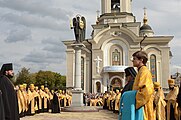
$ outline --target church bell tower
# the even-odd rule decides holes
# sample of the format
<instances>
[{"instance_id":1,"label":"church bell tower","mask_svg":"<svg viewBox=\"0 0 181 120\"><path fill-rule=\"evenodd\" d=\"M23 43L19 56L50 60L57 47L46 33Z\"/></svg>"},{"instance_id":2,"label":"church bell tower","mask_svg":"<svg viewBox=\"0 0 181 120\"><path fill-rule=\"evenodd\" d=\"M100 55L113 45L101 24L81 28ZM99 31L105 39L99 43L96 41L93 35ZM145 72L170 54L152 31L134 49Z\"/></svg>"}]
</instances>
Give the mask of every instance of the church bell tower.
<instances>
[{"instance_id":1,"label":"church bell tower","mask_svg":"<svg viewBox=\"0 0 181 120\"><path fill-rule=\"evenodd\" d=\"M131 6L132 0L101 0L101 15L98 21L101 23L99 24L115 23L120 23L135 22L135 18L132 13L131 8Z\"/></svg>"},{"instance_id":2,"label":"church bell tower","mask_svg":"<svg viewBox=\"0 0 181 120\"><path fill-rule=\"evenodd\" d=\"M108 13L112 13L116 11L117 12L131 13L131 4L132 0L101 0L102 6L102 14Z\"/></svg>"}]
</instances>

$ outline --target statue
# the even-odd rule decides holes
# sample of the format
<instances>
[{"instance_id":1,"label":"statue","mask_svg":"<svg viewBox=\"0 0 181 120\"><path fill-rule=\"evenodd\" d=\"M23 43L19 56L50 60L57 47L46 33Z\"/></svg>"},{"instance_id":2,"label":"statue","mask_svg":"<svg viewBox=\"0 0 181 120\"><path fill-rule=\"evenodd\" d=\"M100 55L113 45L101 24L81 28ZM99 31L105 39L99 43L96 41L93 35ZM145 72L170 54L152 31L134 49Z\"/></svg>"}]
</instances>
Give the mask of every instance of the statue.
<instances>
[{"instance_id":1,"label":"statue","mask_svg":"<svg viewBox=\"0 0 181 120\"><path fill-rule=\"evenodd\" d=\"M73 22L71 26L71 29L74 29L75 39L76 39L76 43L83 43L81 42L85 40L85 33L86 25L86 21L84 17L79 15L76 15L76 17L72 19L74 20L71 22Z\"/></svg>"}]
</instances>

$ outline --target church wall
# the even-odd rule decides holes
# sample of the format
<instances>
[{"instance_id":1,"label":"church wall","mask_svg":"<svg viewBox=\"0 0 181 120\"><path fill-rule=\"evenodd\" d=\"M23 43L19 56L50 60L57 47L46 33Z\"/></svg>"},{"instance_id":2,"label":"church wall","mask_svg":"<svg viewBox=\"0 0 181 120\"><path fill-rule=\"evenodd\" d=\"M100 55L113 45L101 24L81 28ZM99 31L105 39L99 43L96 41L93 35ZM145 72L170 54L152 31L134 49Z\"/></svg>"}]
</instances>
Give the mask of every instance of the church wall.
<instances>
[{"instance_id":1,"label":"church wall","mask_svg":"<svg viewBox=\"0 0 181 120\"><path fill-rule=\"evenodd\" d=\"M92 80L91 76L90 72L91 74L91 69L92 65L91 67L91 61L90 56L87 55L86 58L86 65L85 76L86 74L85 79L86 82L85 85L86 86L85 91L86 93L90 91L91 91L90 84L91 86L91 80Z\"/></svg>"},{"instance_id":2,"label":"church wall","mask_svg":"<svg viewBox=\"0 0 181 120\"><path fill-rule=\"evenodd\" d=\"M162 81L162 87L164 88L168 88L168 82L167 82L170 77L170 72L169 67L170 63L169 50L171 48L165 47L167 48L164 48L161 50L162 54L162 72L163 76Z\"/></svg>"},{"instance_id":3,"label":"church wall","mask_svg":"<svg viewBox=\"0 0 181 120\"><path fill-rule=\"evenodd\" d=\"M66 51L67 53L66 60L67 64L66 62L67 66L66 77L66 87L73 87L74 85L74 68L75 64L74 55L75 54L73 50L74 49L70 50L70 49Z\"/></svg>"},{"instance_id":4,"label":"church wall","mask_svg":"<svg viewBox=\"0 0 181 120\"><path fill-rule=\"evenodd\" d=\"M162 62L161 59L162 59L161 56L161 49L160 51L161 48L159 46L155 45L149 45L150 47L146 50L144 51L146 51L148 55L148 59L147 66L151 72L151 70L150 63L151 65L150 61L150 57L151 55L155 55L156 57L156 70L157 74L156 79L157 77L157 82L160 82L161 86L162 84L162 79L161 68L162 68L160 63Z\"/></svg>"},{"instance_id":5,"label":"church wall","mask_svg":"<svg viewBox=\"0 0 181 120\"><path fill-rule=\"evenodd\" d=\"M103 51L101 50L97 50L99 49L95 50L95 49L91 51L93 52L92 55L93 59L92 60L92 64L93 76L100 76L101 70L103 69L101 69L103 66L103 60L102 62L103 56ZM96 60L97 56L98 57L102 60L99 62L99 65L95 64L97 63ZM98 70L99 68L99 72Z\"/></svg>"},{"instance_id":6,"label":"church wall","mask_svg":"<svg viewBox=\"0 0 181 120\"><path fill-rule=\"evenodd\" d=\"M108 73L104 73L105 74L102 74L103 77L102 81L103 79L102 84L102 90L103 92L108 91L107 89L109 81L109 74Z\"/></svg>"},{"instance_id":7,"label":"church wall","mask_svg":"<svg viewBox=\"0 0 181 120\"><path fill-rule=\"evenodd\" d=\"M111 0L101 0L101 2L102 14L107 13L111 13Z\"/></svg>"}]
</instances>

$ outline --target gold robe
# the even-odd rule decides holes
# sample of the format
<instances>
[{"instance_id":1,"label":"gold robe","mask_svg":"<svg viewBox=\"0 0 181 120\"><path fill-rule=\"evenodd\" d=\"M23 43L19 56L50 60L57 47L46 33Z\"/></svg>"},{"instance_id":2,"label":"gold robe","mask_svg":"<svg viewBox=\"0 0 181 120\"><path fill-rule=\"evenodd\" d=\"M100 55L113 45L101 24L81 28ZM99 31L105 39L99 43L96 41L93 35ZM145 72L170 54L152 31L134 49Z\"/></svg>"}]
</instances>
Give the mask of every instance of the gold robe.
<instances>
[{"instance_id":1,"label":"gold robe","mask_svg":"<svg viewBox=\"0 0 181 120\"><path fill-rule=\"evenodd\" d=\"M26 107L23 94L21 90L18 90L17 93L18 102L19 112L20 113L25 111Z\"/></svg>"},{"instance_id":2,"label":"gold robe","mask_svg":"<svg viewBox=\"0 0 181 120\"><path fill-rule=\"evenodd\" d=\"M155 117L157 120L166 120L165 111L166 102L163 100L165 99L164 94L162 89L160 87L160 90L159 88L157 92L155 92L154 99L155 109L154 107Z\"/></svg>"},{"instance_id":3,"label":"gold robe","mask_svg":"<svg viewBox=\"0 0 181 120\"><path fill-rule=\"evenodd\" d=\"M30 108L27 109L31 109L31 114L35 114L35 105L34 92L29 90L28 91L28 106L31 102L31 104Z\"/></svg>"},{"instance_id":4,"label":"gold robe","mask_svg":"<svg viewBox=\"0 0 181 120\"><path fill-rule=\"evenodd\" d=\"M176 120L178 120L178 111L177 106L178 108L178 103L176 101L179 89L177 88L179 87L174 87L174 89L170 91L167 95L165 99L167 100L167 119L169 120L170 118L170 105L172 104L174 109L174 113L175 115L174 116Z\"/></svg>"},{"instance_id":5,"label":"gold robe","mask_svg":"<svg viewBox=\"0 0 181 120\"><path fill-rule=\"evenodd\" d=\"M25 107L25 111L29 110L28 109L28 99L29 97L27 91L23 90L22 92L24 99Z\"/></svg>"},{"instance_id":6,"label":"gold robe","mask_svg":"<svg viewBox=\"0 0 181 120\"><path fill-rule=\"evenodd\" d=\"M71 95L67 94L67 96L68 106L70 106L71 105L72 97Z\"/></svg>"},{"instance_id":7,"label":"gold robe","mask_svg":"<svg viewBox=\"0 0 181 120\"><path fill-rule=\"evenodd\" d=\"M115 110L119 111L120 103L119 105L120 101L121 93L120 93L116 95L115 102Z\"/></svg>"},{"instance_id":8,"label":"gold robe","mask_svg":"<svg viewBox=\"0 0 181 120\"><path fill-rule=\"evenodd\" d=\"M153 115L154 117L153 104L153 100L154 86L152 80L152 76L149 70L146 66L142 66L139 70L137 75L136 76L133 86L133 90L137 90L136 99L136 109L137 109L143 106L144 108L144 120L154 120L154 119Z\"/></svg>"},{"instance_id":9,"label":"gold robe","mask_svg":"<svg viewBox=\"0 0 181 120\"><path fill-rule=\"evenodd\" d=\"M98 99L90 99L90 106L96 106L96 105L98 101Z\"/></svg>"}]
</instances>

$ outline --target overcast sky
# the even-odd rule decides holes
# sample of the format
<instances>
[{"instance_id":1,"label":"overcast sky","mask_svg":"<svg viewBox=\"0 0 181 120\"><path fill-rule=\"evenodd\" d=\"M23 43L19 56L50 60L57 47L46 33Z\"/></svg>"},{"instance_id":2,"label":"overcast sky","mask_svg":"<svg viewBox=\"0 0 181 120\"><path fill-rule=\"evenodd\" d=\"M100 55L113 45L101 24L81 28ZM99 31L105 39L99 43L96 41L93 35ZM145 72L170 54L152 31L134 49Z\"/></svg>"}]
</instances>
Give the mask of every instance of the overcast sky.
<instances>
[{"instance_id":1,"label":"overcast sky","mask_svg":"<svg viewBox=\"0 0 181 120\"><path fill-rule=\"evenodd\" d=\"M22 67L30 68L30 72L36 72L40 70L50 70L65 75L66 73L66 56L65 51L66 49L62 41L74 39L74 35L72 31L69 26L69 19L74 17L76 14L80 14L84 16L87 20L87 38L89 38L92 30L91 25L95 24L96 18L96 10L101 10L101 5L100 7L101 0L0 0L0 66L4 63L13 62L14 66L15 74L20 71ZM133 14L138 22L142 22L143 16L143 8L146 7L149 21L148 22L154 31L156 35L173 35L174 39L170 43L171 50L173 54L173 57L171 61L171 69L172 73L176 72L177 68L181 73L181 12L181 0L132 0L132 10Z\"/></svg>"}]
</instances>

